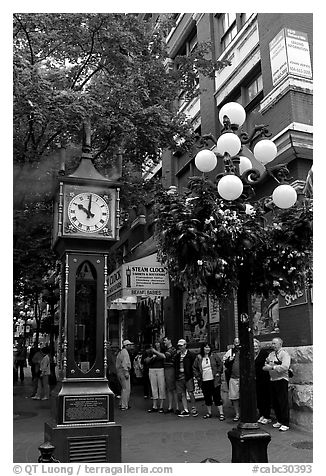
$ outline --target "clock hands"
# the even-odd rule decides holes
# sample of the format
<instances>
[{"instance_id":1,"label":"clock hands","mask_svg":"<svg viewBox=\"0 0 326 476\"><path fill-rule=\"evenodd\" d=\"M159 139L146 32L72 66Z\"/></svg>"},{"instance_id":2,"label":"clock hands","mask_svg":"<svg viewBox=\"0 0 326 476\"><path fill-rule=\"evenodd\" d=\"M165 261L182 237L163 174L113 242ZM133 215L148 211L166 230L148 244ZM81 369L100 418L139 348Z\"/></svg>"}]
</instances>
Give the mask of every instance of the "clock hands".
<instances>
[{"instance_id":1,"label":"clock hands","mask_svg":"<svg viewBox=\"0 0 326 476\"><path fill-rule=\"evenodd\" d=\"M88 209L86 209L83 205L79 204L78 203L78 208L82 210L87 214L87 218L94 217L94 214L90 212L90 204L88 205Z\"/></svg>"}]
</instances>

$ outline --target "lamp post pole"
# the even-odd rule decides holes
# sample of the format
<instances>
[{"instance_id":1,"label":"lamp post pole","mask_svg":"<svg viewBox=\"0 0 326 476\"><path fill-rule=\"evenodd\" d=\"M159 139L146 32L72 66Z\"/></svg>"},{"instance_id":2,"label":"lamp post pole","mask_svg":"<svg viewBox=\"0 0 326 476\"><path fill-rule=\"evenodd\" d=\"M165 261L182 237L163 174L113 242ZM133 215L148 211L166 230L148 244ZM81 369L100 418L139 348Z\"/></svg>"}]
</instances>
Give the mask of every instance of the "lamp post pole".
<instances>
[{"instance_id":1,"label":"lamp post pole","mask_svg":"<svg viewBox=\"0 0 326 476\"><path fill-rule=\"evenodd\" d=\"M223 159L224 173L217 175L217 189L220 196L230 208L246 213L251 213L249 201L254 194L254 186L261 181L270 176L279 184L273 192L273 203L280 208L289 208L295 203L297 198L296 192L288 183L289 173L285 163L268 169L264 166L277 156L277 149L274 143L267 138L271 136L265 125L256 126L250 135L238 131L247 117L244 108L236 103L228 103L220 109L219 118L223 128L220 136L217 141L212 135L204 136L203 141L210 139L216 144L214 150L202 150L196 155L195 164L200 172L207 173L213 171L217 164L217 159ZM253 321L251 308L250 281L250 271L243 266L238 273L237 305L240 346L240 420L237 427L227 433L232 446L232 462L268 462L267 447L271 439L270 434L261 428L257 421L257 409L255 371L253 340ZM256 159L263 165L262 172L253 167L251 162L248 158L241 155L244 145L254 146L253 152ZM250 260L246 263L250 266Z\"/></svg>"}]
</instances>

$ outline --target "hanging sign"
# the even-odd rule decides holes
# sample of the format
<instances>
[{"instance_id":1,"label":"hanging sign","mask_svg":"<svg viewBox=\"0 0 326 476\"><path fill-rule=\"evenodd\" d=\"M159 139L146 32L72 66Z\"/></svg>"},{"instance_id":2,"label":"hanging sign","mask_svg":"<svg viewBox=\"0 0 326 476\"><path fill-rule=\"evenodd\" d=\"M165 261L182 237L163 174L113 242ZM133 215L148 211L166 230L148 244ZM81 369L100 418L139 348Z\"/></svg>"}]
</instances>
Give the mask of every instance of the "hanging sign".
<instances>
[{"instance_id":1,"label":"hanging sign","mask_svg":"<svg viewBox=\"0 0 326 476\"><path fill-rule=\"evenodd\" d=\"M305 78L312 79L312 72L308 38L306 33L300 32L286 28L283 28L274 38L269 44L271 68L272 76L273 86L282 80L286 76L289 74Z\"/></svg>"},{"instance_id":2,"label":"hanging sign","mask_svg":"<svg viewBox=\"0 0 326 476\"><path fill-rule=\"evenodd\" d=\"M150 297L154 298L161 297L165 297L169 296L169 277L167 268L158 261L156 253L140 259L126 263L109 275L108 280L108 297L111 302L116 299L129 296Z\"/></svg>"},{"instance_id":3,"label":"hanging sign","mask_svg":"<svg viewBox=\"0 0 326 476\"><path fill-rule=\"evenodd\" d=\"M280 292L279 301L279 307L282 308L286 308L307 303L307 293L305 289L301 290L299 290L293 294L282 292Z\"/></svg>"}]
</instances>

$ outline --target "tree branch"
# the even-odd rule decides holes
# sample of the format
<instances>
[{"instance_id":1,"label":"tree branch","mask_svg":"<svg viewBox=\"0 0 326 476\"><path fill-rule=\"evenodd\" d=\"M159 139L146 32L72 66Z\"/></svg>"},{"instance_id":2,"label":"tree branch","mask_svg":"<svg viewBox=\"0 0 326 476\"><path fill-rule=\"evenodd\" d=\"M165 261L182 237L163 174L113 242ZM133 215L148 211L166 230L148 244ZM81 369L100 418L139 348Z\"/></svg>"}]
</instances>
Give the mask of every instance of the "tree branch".
<instances>
[{"instance_id":1,"label":"tree branch","mask_svg":"<svg viewBox=\"0 0 326 476\"><path fill-rule=\"evenodd\" d=\"M91 45L90 50L88 54L88 56L85 61L81 68L79 70L77 74L76 74L71 86L71 89L73 89L86 66L90 60L93 52L94 50L95 36L96 30L94 30L91 39ZM85 84L85 82L84 80L81 87Z\"/></svg>"},{"instance_id":2,"label":"tree branch","mask_svg":"<svg viewBox=\"0 0 326 476\"><path fill-rule=\"evenodd\" d=\"M30 38L29 34L26 28L23 24L21 20L18 15L14 14L14 18L18 21L22 28L25 33L29 47L30 52L31 56L31 64L34 65L34 55Z\"/></svg>"}]
</instances>

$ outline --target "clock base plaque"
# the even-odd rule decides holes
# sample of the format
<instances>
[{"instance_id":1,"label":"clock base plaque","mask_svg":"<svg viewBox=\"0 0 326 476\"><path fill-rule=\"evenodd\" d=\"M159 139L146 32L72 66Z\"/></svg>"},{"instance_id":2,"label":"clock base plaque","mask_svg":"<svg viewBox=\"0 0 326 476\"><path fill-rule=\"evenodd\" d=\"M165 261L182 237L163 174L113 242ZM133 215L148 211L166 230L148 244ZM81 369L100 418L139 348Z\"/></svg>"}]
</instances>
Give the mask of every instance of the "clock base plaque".
<instances>
[{"instance_id":1,"label":"clock base plaque","mask_svg":"<svg viewBox=\"0 0 326 476\"><path fill-rule=\"evenodd\" d=\"M56 407L53 421L45 423L45 441L50 441L55 447L54 456L61 462L121 462L121 426L114 422L113 402L114 396L106 381L95 381L87 382L80 380L62 381L62 386L56 398Z\"/></svg>"}]
</instances>

